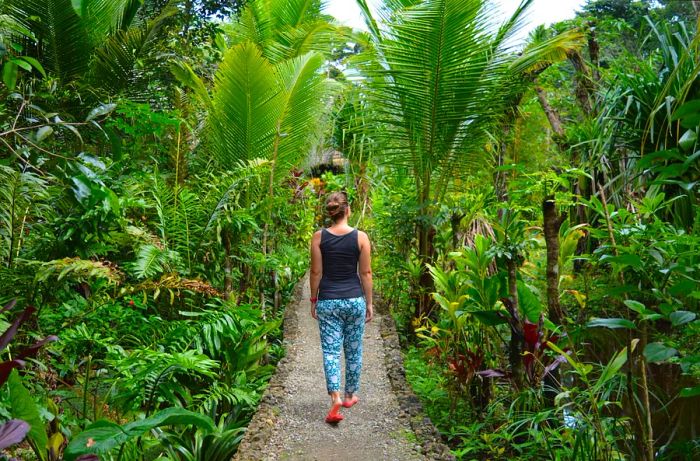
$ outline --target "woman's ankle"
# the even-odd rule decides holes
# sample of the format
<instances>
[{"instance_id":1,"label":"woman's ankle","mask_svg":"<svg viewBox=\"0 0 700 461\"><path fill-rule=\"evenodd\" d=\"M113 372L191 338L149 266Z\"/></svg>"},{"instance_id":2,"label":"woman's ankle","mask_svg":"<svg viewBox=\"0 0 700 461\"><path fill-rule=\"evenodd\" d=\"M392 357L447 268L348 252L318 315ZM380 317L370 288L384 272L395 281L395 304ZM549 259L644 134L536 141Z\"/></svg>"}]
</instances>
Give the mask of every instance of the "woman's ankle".
<instances>
[{"instance_id":1,"label":"woman's ankle","mask_svg":"<svg viewBox=\"0 0 700 461\"><path fill-rule=\"evenodd\" d=\"M331 400L331 405L332 405L343 402L342 401L341 396L339 392L331 392L329 393Z\"/></svg>"}]
</instances>

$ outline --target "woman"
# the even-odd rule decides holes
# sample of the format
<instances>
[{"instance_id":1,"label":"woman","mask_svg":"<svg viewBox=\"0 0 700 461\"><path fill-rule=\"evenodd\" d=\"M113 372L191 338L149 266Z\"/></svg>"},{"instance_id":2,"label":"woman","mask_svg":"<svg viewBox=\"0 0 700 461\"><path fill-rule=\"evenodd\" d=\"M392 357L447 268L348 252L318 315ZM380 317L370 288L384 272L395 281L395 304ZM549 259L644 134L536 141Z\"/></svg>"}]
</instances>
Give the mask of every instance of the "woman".
<instances>
[{"instance_id":1,"label":"woman","mask_svg":"<svg viewBox=\"0 0 700 461\"><path fill-rule=\"evenodd\" d=\"M366 234L349 226L350 208L345 194L337 192L329 195L326 201L326 211L332 221L332 225L314 233L311 244L311 274L310 278L311 300L311 315L319 324L327 389L331 399L331 408L326 418L327 423L337 423L344 418L339 412L341 406L348 409L358 402L358 393L362 361L362 341L365 323L373 318L372 293L372 278L370 254L370 242ZM340 394L340 358L341 342L345 355L345 393L343 401Z\"/></svg>"}]
</instances>

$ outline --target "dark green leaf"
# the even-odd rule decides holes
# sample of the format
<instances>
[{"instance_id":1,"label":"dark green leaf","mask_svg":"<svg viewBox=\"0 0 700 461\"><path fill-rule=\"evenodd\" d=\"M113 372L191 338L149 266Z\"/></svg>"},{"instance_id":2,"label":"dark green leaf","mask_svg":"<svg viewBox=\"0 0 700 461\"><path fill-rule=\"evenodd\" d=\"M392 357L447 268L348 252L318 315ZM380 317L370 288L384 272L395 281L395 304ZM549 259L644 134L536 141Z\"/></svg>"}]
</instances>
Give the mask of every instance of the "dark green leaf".
<instances>
[{"instance_id":1,"label":"dark green leaf","mask_svg":"<svg viewBox=\"0 0 700 461\"><path fill-rule=\"evenodd\" d=\"M696 314L692 312L686 311L678 311L671 313L669 317L671 321L673 326L679 326L695 320Z\"/></svg>"},{"instance_id":2,"label":"dark green leaf","mask_svg":"<svg viewBox=\"0 0 700 461\"><path fill-rule=\"evenodd\" d=\"M507 323L507 320L500 315L498 310L483 310L481 311L477 311L471 312L479 321L485 325L490 326L494 326Z\"/></svg>"},{"instance_id":3,"label":"dark green leaf","mask_svg":"<svg viewBox=\"0 0 700 461\"><path fill-rule=\"evenodd\" d=\"M44 77L46 77L46 73L43 67L40 63L39 61L32 57L27 56L23 56L20 58L28 63L35 69Z\"/></svg>"},{"instance_id":4,"label":"dark green leaf","mask_svg":"<svg viewBox=\"0 0 700 461\"><path fill-rule=\"evenodd\" d=\"M519 306L529 321L533 323L537 323L544 308L539 298L523 281L517 281L517 289L519 301Z\"/></svg>"},{"instance_id":5,"label":"dark green leaf","mask_svg":"<svg viewBox=\"0 0 700 461\"><path fill-rule=\"evenodd\" d=\"M18 66L13 62L9 61L4 64L3 69L3 83L11 90L15 89L18 73Z\"/></svg>"},{"instance_id":6,"label":"dark green leaf","mask_svg":"<svg viewBox=\"0 0 700 461\"><path fill-rule=\"evenodd\" d=\"M19 67L27 71L31 71L32 69L32 65L27 62L21 59L12 59L11 61Z\"/></svg>"},{"instance_id":7,"label":"dark green leaf","mask_svg":"<svg viewBox=\"0 0 700 461\"><path fill-rule=\"evenodd\" d=\"M618 256L604 255L599 261L623 267L628 266L639 270L643 266L641 258L635 254L622 254Z\"/></svg>"},{"instance_id":8,"label":"dark green leaf","mask_svg":"<svg viewBox=\"0 0 700 461\"><path fill-rule=\"evenodd\" d=\"M647 312L645 305L640 302L633 300L625 300L624 303L627 307L636 312L640 314L643 314Z\"/></svg>"},{"instance_id":9,"label":"dark green leaf","mask_svg":"<svg viewBox=\"0 0 700 461\"><path fill-rule=\"evenodd\" d=\"M665 361L679 353L675 348L668 347L663 344L659 342L648 343L644 349L644 355L648 361L654 363L661 362Z\"/></svg>"}]
</instances>

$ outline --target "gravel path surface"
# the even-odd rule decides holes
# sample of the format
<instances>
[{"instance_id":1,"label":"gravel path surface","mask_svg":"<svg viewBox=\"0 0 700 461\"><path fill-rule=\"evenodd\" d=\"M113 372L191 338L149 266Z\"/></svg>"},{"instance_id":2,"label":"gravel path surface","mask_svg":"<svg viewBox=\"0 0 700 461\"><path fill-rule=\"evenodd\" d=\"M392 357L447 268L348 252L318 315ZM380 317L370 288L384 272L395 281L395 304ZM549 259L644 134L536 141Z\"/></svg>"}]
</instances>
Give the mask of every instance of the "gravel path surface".
<instances>
[{"instance_id":1,"label":"gravel path surface","mask_svg":"<svg viewBox=\"0 0 700 461\"><path fill-rule=\"evenodd\" d=\"M296 315L298 328L291 344L289 372L283 379L284 393L277 403L279 410L274 432L263 451L266 461L306 460L363 461L394 460L408 461L424 460L414 434L405 418L399 418L400 409L386 373L384 348L380 332L381 315L367 325L364 341L363 370L359 395L361 401L351 409L342 409L345 419L336 426L325 424L324 419L329 407L329 398L325 390L318 324L309 314L310 307L308 282L305 281L300 302L287 307L297 309Z\"/></svg>"}]
</instances>

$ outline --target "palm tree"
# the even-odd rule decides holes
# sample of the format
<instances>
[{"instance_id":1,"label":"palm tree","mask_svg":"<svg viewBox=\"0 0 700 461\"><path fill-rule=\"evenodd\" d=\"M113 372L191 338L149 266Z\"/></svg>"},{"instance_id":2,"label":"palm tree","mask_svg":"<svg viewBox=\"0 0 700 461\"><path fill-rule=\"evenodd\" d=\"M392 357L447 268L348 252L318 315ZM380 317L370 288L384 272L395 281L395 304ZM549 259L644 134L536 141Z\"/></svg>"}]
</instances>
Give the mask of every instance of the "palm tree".
<instances>
[{"instance_id":1,"label":"palm tree","mask_svg":"<svg viewBox=\"0 0 700 461\"><path fill-rule=\"evenodd\" d=\"M143 4L140 0L0 0L0 15L13 20L33 33L32 39L24 39L26 49L41 62L45 70L65 82L80 80L86 81L96 88L115 90L124 89L135 78L136 61L144 56L164 21L178 12L175 0L171 1L151 20L137 19L137 13Z\"/></svg>"},{"instance_id":2,"label":"palm tree","mask_svg":"<svg viewBox=\"0 0 700 461\"><path fill-rule=\"evenodd\" d=\"M373 138L382 144L385 161L393 166L401 166L409 171L415 183L416 199L421 215L417 217L417 252L422 266L420 302L416 313L421 315L429 312L432 281L427 265L432 261L434 253L433 243L435 207L450 187L452 178L461 173L473 171L489 159L483 147L487 142L489 129L495 127L512 108L513 95L522 90L519 83L523 74L536 68L538 62L552 60L552 48L545 46L534 48L520 55L514 53L508 42L521 23L522 17L533 0L523 0L513 15L500 25L490 18L498 16L492 4L486 0L384 0L379 12L380 23L375 20L365 0L357 0L365 16L379 64L368 72L374 102L373 109L379 114Z\"/></svg>"},{"instance_id":3,"label":"palm tree","mask_svg":"<svg viewBox=\"0 0 700 461\"><path fill-rule=\"evenodd\" d=\"M263 228L263 254L268 252L268 232L276 186L294 166L298 165L324 131L324 126L317 121L327 119L333 95L339 88L321 72L325 62L322 54L307 49L323 49L322 41L310 38L317 31L330 31L334 28L320 14L320 1L297 1L291 2L260 0L248 4L230 30L232 45L227 50L216 74L211 96L205 84L187 64L179 63L173 66L173 71L179 80L194 90L195 96L208 111L204 133L204 148L212 157L218 167L231 172L263 159L269 170L266 187L256 190L252 189L239 199L239 206L249 207L264 202L267 215ZM226 265L230 265L230 253L234 236L233 229L224 228L222 234ZM295 42L290 37L308 37L307 41ZM231 291L231 279L225 281L225 291Z\"/></svg>"},{"instance_id":4,"label":"palm tree","mask_svg":"<svg viewBox=\"0 0 700 461\"><path fill-rule=\"evenodd\" d=\"M336 48L342 48L346 41L352 37L352 30L335 24L333 17L323 14L323 2L319 0L255 0L247 3L241 12L237 20L225 28L230 42L235 45L245 42L252 42L258 45L266 59L276 63L311 52L318 52L328 56Z\"/></svg>"}]
</instances>

